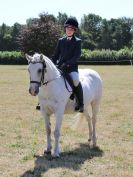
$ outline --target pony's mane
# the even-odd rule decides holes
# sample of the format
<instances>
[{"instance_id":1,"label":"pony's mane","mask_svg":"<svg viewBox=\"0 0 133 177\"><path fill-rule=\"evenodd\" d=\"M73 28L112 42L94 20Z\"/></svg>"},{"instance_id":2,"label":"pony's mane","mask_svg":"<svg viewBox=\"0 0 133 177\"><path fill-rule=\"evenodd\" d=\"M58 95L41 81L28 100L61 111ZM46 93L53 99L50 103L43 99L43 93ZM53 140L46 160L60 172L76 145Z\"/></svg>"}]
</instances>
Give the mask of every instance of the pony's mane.
<instances>
[{"instance_id":1,"label":"pony's mane","mask_svg":"<svg viewBox=\"0 0 133 177\"><path fill-rule=\"evenodd\" d=\"M47 63L52 64L54 65L52 61L46 56L42 54L36 53L35 53L32 58L32 62L43 62L43 61ZM40 57L43 56L43 58Z\"/></svg>"},{"instance_id":2,"label":"pony's mane","mask_svg":"<svg viewBox=\"0 0 133 177\"><path fill-rule=\"evenodd\" d=\"M52 74L57 77L58 75L59 77L60 73L59 71L53 62L47 57L43 55L43 59L45 60L46 66L50 72L50 73L54 73Z\"/></svg>"},{"instance_id":3,"label":"pony's mane","mask_svg":"<svg viewBox=\"0 0 133 177\"><path fill-rule=\"evenodd\" d=\"M43 62L43 60L46 64L46 68L47 67L49 71L50 69L50 72L54 72L54 73L56 76L59 75L60 72L59 72L57 68L54 64L48 57L44 55L37 53L35 53L32 58L33 58L32 61L32 62L37 63L35 62L39 63L37 62ZM41 55L44 57L41 59Z\"/></svg>"}]
</instances>

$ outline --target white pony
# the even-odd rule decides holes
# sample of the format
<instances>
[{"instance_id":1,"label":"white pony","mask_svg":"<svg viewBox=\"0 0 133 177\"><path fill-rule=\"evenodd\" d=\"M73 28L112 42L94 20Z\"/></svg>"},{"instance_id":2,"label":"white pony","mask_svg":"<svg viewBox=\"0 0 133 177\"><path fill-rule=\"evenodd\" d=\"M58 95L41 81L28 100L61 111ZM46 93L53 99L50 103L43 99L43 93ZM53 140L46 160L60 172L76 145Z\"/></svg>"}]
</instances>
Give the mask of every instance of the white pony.
<instances>
[{"instance_id":1,"label":"white pony","mask_svg":"<svg viewBox=\"0 0 133 177\"><path fill-rule=\"evenodd\" d=\"M26 57L28 61L29 65L28 64L28 69L30 76L30 86L29 91L32 96L34 96L38 95L40 105L41 109L41 112L45 120L46 131L47 139L47 148L45 152L47 154L51 153L52 146L51 145L51 130L50 117L53 113L55 116L55 125L54 136L55 138L54 157L59 157L59 142L60 130L64 113L75 113L75 101L71 100L70 99L71 91L70 93L71 88L67 82L68 90L65 85L64 79L60 72L50 59L45 56L41 54L35 54L32 56L30 56L26 54ZM88 121L89 133L89 142L93 141L92 142L92 146L96 146L96 118L98 111L101 95L102 97L102 81L99 75L96 71L88 69L81 69L80 71L79 69L80 80L82 84L84 97L84 113L79 113L82 115L80 116L85 116L87 121ZM92 116L91 118L88 112L88 106L91 105L92 109Z\"/></svg>"}]
</instances>

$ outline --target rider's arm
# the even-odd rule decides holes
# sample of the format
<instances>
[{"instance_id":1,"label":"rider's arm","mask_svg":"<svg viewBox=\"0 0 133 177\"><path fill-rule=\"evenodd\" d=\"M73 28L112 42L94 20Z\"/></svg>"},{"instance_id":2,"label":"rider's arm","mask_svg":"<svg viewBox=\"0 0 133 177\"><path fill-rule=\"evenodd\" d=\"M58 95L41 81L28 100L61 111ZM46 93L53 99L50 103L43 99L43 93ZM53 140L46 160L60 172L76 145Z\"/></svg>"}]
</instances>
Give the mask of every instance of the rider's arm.
<instances>
[{"instance_id":1,"label":"rider's arm","mask_svg":"<svg viewBox=\"0 0 133 177\"><path fill-rule=\"evenodd\" d=\"M58 59L59 59L60 53L60 41L59 39L54 53L52 57L52 60L55 65Z\"/></svg>"}]
</instances>

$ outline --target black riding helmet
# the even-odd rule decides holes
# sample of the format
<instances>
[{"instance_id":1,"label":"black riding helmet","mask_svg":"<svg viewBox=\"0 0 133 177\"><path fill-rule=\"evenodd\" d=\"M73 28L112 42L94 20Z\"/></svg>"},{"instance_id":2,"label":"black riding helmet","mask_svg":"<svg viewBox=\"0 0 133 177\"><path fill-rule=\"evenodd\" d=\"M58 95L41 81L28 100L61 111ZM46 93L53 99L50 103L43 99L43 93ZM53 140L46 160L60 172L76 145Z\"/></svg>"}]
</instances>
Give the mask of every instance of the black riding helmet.
<instances>
[{"instance_id":1,"label":"black riding helmet","mask_svg":"<svg viewBox=\"0 0 133 177\"><path fill-rule=\"evenodd\" d=\"M64 26L65 27L66 27L70 26L74 28L75 29L77 29L79 24L78 23L77 19L74 17L70 17L65 21Z\"/></svg>"}]
</instances>

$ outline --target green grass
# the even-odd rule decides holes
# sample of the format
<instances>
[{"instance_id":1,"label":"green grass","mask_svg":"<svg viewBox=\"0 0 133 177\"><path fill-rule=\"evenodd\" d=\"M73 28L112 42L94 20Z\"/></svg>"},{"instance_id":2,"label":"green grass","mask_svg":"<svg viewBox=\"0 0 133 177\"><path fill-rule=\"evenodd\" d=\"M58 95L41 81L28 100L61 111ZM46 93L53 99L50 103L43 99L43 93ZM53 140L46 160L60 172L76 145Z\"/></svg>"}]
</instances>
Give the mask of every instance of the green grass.
<instances>
[{"instance_id":1,"label":"green grass","mask_svg":"<svg viewBox=\"0 0 133 177\"><path fill-rule=\"evenodd\" d=\"M97 139L98 147L95 149L90 149L87 142L88 134L87 125L84 124L84 131L80 129L76 131L72 130L69 126L74 122L73 115L65 116L63 122L60 140L61 156L58 160L47 158L42 155L46 144L46 138L44 126L44 122L39 111L34 110L37 103L37 97L30 96L28 92L28 86L29 82L28 73L25 66L6 66L2 65L0 68L0 100L1 98L0 107L0 176L5 177L32 177L30 176L39 177L71 177L105 177L103 176L112 177L132 177L133 171L133 109L132 105L133 101L133 67L129 66L81 66L81 68L87 67L94 69L99 72L103 80L103 96L101 101L100 110L97 121ZM54 120L52 117L52 145L54 145L54 138L53 134L54 124Z\"/></svg>"}]
</instances>

